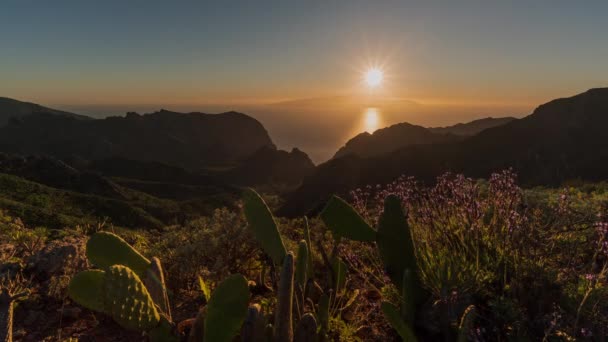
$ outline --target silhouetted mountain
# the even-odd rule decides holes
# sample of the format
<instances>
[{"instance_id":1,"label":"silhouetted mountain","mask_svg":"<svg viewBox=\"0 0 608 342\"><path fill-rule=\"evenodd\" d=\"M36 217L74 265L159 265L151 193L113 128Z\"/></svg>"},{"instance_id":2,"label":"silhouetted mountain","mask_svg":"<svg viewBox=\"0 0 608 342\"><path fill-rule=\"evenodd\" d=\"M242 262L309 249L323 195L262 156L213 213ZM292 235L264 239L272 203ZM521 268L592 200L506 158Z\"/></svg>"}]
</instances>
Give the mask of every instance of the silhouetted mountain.
<instances>
[{"instance_id":1,"label":"silhouetted mountain","mask_svg":"<svg viewBox=\"0 0 608 342\"><path fill-rule=\"evenodd\" d=\"M3 126L8 123L11 118L18 120L23 117L33 114L46 113L60 116L86 120L91 118L85 116L71 113L48 108L36 104L25 102L3 97L0 97L0 126Z\"/></svg>"},{"instance_id":2,"label":"silhouetted mountain","mask_svg":"<svg viewBox=\"0 0 608 342\"><path fill-rule=\"evenodd\" d=\"M479 119L466 123L460 123L452 126L440 127L428 128L431 132L441 134L451 134L461 136L472 136L477 134L486 129L495 127L503 125L517 119L512 117L507 117L495 118L489 117L487 118Z\"/></svg>"},{"instance_id":3,"label":"silhouetted mountain","mask_svg":"<svg viewBox=\"0 0 608 342\"><path fill-rule=\"evenodd\" d=\"M32 114L10 122L0 130L0 151L21 154L51 155L61 159L78 157L87 160L94 160L115 157L144 161L155 161L192 169L202 168L212 165L220 165L233 164L250 156L262 147L275 148L264 127L256 120L244 114L231 112L216 115L199 113L183 114L163 110L151 114L143 115L131 113L125 117L111 117L104 119L78 120L72 117L54 115L46 113Z\"/></svg>"},{"instance_id":4,"label":"silhouetted mountain","mask_svg":"<svg viewBox=\"0 0 608 342\"><path fill-rule=\"evenodd\" d=\"M281 151L266 147L262 147L250 157L243 161L241 165L225 173L224 178L231 183L242 185L277 184L297 185L306 177L310 175L314 172L315 166L307 154L294 147L291 152Z\"/></svg>"},{"instance_id":5,"label":"silhouetted mountain","mask_svg":"<svg viewBox=\"0 0 608 342\"><path fill-rule=\"evenodd\" d=\"M353 154L362 157L370 157L377 156L395 151L403 147L420 144L428 144L452 141L458 140L456 136L445 134L437 134L432 132L428 129L421 126L414 125L407 123L400 123L384 128L380 129L371 134L367 132L362 133L349 140L345 145L336 152L334 158L342 157L349 154Z\"/></svg>"},{"instance_id":6,"label":"silhouetted mountain","mask_svg":"<svg viewBox=\"0 0 608 342\"><path fill-rule=\"evenodd\" d=\"M454 143L409 146L389 154L371 158L363 158L351 156L333 159L319 166L314 174L306 179L303 183L288 199L279 214L290 216L301 214L319 205L332 193L344 193L359 186L389 182L403 174L415 176L424 181L432 182L436 176L446 171L458 172L473 177L487 177L494 171L512 167L518 174L523 185L556 185L566 180L575 179L594 181L603 180L608 177L608 140L606 134L608 127L608 88L590 90L572 97L555 100L540 106L530 116L496 127L486 129L476 135Z\"/></svg>"}]
</instances>

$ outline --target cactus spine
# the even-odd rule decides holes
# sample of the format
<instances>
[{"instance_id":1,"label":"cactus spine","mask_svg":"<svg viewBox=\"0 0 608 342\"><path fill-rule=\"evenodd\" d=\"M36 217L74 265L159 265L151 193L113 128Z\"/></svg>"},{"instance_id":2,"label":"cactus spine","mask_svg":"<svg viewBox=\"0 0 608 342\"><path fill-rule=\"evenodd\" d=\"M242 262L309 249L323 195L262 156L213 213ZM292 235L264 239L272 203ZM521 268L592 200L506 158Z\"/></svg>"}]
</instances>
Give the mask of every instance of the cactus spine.
<instances>
[{"instance_id":1,"label":"cactus spine","mask_svg":"<svg viewBox=\"0 0 608 342\"><path fill-rule=\"evenodd\" d=\"M281 272L280 281L278 292L278 299L275 317L275 340L279 342L291 342L293 339L292 310L293 303L294 281L294 258L293 253L289 252L285 257L285 258Z\"/></svg>"}]
</instances>

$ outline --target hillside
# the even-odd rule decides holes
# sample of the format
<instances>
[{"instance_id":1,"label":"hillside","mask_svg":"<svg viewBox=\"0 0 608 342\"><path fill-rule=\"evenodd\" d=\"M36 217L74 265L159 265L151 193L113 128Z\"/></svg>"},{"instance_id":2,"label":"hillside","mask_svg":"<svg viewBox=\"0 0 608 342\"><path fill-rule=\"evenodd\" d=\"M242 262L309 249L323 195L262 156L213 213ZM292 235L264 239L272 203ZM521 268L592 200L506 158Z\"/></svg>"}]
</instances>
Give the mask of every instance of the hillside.
<instances>
[{"instance_id":1,"label":"hillside","mask_svg":"<svg viewBox=\"0 0 608 342\"><path fill-rule=\"evenodd\" d=\"M590 90L569 98L558 99L539 106L530 116L496 127L487 129L476 135L454 143L409 146L387 155L369 158L351 156L333 159L319 166L314 174L306 179L303 184L288 198L280 213L289 216L303 213L321 204L330 193L344 193L359 186L389 182L401 175L412 175L430 183L438 175L446 171L460 172L471 177L487 177L494 171L512 167L524 185L555 185L567 180L576 179L593 181L604 180L608 172L608 141L604 138L608 127L608 88Z\"/></svg>"},{"instance_id":2,"label":"hillside","mask_svg":"<svg viewBox=\"0 0 608 342\"><path fill-rule=\"evenodd\" d=\"M59 158L78 157L89 160L117 157L136 160L153 161L189 168L200 168L213 164L230 164L247 157L263 146L275 147L263 126L256 120L242 113L230 112L215 115L199 113L184 114L162 110L151 114L141 115L131 113L125 117L112 117L94 120L77 120L73 118L47 114L35 114L27 116L0 129L0 151L22 154L38 154L55 156Z\"/></svg>"},{"instance_id":3,"label":"hillside","mask_svg":"<svg viewBox=\"0 0 608 342\"><path fill-rule=\"evenodd\" d=\"M434 133L423 127L405 123L401 123L377 130L372 134L365 132L358 135L351 139L341 148L336 152L333 158L337 158L351 154L361 157L371 157L386 154L407 146L422 144L429 144L454 141L458 138L452 135Z\"/></svg>"},{"instance_id":4,"label":"hillside","mask_svg":"<svg viewBox=\"0 0 608 342\"><path fill-rule=\"evenodd\" d=\"M517 119L512 117L507 117L495 118L489 117L487 118L479 119L466 123L460 123L455 125L443 127L438 127L428 128L431 132L439 134L451 134L461 136L472 136L477 134L486 129L495 127L503 125Z\"/></svg>"},{"instance_id":5,"label":"hillside","mask_svg":"<svg viewBox=\"0 0 608 342\"><path fill-rule=\"evenodd\" d=\"M4 97L0 97L0 126L6 125L12 117L13 118L18 119L29 115L43 113L51 114L59 116L85 120L90 119L89 117L44 107L37 104L20 101Z\"/></svg>"}]
</instances>

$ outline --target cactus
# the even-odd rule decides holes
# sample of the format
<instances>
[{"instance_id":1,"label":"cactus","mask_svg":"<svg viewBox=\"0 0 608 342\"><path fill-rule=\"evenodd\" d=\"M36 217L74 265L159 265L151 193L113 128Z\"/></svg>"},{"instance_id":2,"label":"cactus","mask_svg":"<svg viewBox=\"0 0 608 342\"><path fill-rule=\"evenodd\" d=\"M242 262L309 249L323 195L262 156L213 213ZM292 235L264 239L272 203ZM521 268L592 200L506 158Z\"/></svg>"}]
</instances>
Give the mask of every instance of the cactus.
<instances>
[{"instance_id":1,"label":"cactus","mask_svg":"<svg viewBox=\"0 0 608 342\"><path fill-rule=\"evenodd\" d=\"M308 260L307 262L308 278L312 278L314 269L313 268L313 256L312 243L310 233L310 229L308 219L305 215L304 220L305 225L304 228L304 238L308 247Z\"/></svg>"},{"instance_id":2,"label":"cactus","mask_svg":"<svg viewBox=\"0 0 608 342\"><path fill-rule=\"evenodd\" d=\"M144 283L149 292L153 302L157 304L162 312L164 313L168 320L171 320L171 313L167 290L162 267L159 259L155 257L152 257L151 264L146 273L146 278L144 279Z\"/></svg>"},{"instance_id":3,"label":"cactus","mask_svg":"<svg viewBox=\"0 0 608 342\"><path fill-rule=\"evenodd\" d=\"M321 339L326 339L326 336L329 330L329 321L330 313L329 315L330 307L330 298L324 293L319 300L317 318L319 322L320 328L319 334Z\"/></svg>"},{"instance_id":4,"label":"cactus","mask_svg":"<svg viewBox=\"0 0 608 342\"><path fill-rule=\"evenodd\" d=\"M370 242L376 240L376 233L352 207L342 199L336 196L332 196L323 210L320 215L322 220L337 237L343 237L358 241L365 241Z\"/></svg>"},{"instance_id":5,"label":"cactus","mask_svg":"<svg viewBox=\"0 0 608 342\"><path fill-rule=\"evenodd\" d=\"M143 283L134 271L127 267L120 265L114 265L109 268L105 275L103 290L105 311L112 316L117 323L126 329L138 331L146 331L155 327L160 322L160 316L151 297Z\"/></svg>"},{"instance_id":6,"label":"cactus","mask_svg":"<svg viewBox=\"0 0 608 342\"><path fill-rule=\"evenodd\" d=\"M291 342L293 339L292 308L293 304L294 280L294 258L293 253L289 252L286 256L282 267L279 287L278 291L277 306L275 314L275 337L277 342Z\"/></svg>"},{"instance_id":7,"label":"cactus","mask_svg":"<svg viewBox=\"0 0 608 342\"><path fill-rule=\"evenodd\" d=\"M294 342L317 342L317 323L313 315L308 313L302 317L297 326L295 332L294 338Z\"/></svg>"},{"instance_id":8,"label":"cactus","mask_svg":"<svg viewBox=\"0 0 608 342\"><path fill-rule=\"evenodd\" d=\"M74 301L88 309L104 313L105 311L104 290L105 272L100 270L85 270L75 275L70 282L68 288L68 294Z\"/></svg>"},{"instance_id":9,"label":"cactus","mask_svg":"<svg viewBox=\"0 0 608 342\"><path fill-rule=\"evenodd\" d=\"M101 269L105 269L115 265L123 265L128 267L136 273L141 278L145 278L151 262L132 247L128 243L118 236L109 232L98 232L89 239L86 246L86 255L90 262Z\"/></svg>"},{"instance_id":10,"label":"cactus","mask_svg":"<svg viewBox=\"0 0 608 342\"><path fill-rule=\"evenodd\" d=\"M188 342L200 342L204 341L204 333L205 323L206 307L200 309L196 317L189 333Z\"/></svg>"},{"instance_id":11,"label":"cactus","mask_svg":"<svg viewBox=\"0 0 608 342\"><path fill-rule=\"evenodd\" d=\"M417 341L417 339L413 332L412 328L404 321L400 315L399 309L391 303L387 302L382 302L381 307L382 311L392 327L396 330L404 342L413 342Z\"/></svg>"},{"instance_id":12,"label":"cactus","mask_svg":"<svg viewBox=\"0 0 608 342\"><path fill-rule=\"evenodd\" d=\"M120 265L115 265L109 268L107 272L95 270L84 271L76 275L69 284L68 293L73 300L81 305L90 309L111 315L116 322L123 327L130 330L145 331L152 329L160 322L160 316L146 288L137 275L127 267Z\"/></svg>"},{"instance_id":13,"label":"cactus","mask_svg":"<svg viewBox=\"0 0 608 342\"><path fill-rule=\"evenodd\" d=\"M399 198L394 195L390 195L385 198L384 210L379 220L376 242L387 273L397 288L402 288L403 273L405 269L418 271L416 258L410 230L405 213L403 211ZM416 283L417 274L415 271L412 275Z\"/></svg>"},{"instance_id":14,"label":"cactus","mask_svg":"<svg viewBox=\"0 0 608 342\"><path fill-rule=\"evenodd\" d=\"M415 340L412 327L415 315L416 307L422 303L424 299L423 293L418 274L418 266L411 234L406 215L403 211L399 198L390 194L385 200L384 209L378 223L378 230L374 231L351 206L336 196L332 197L321 214L322 219L327 226L335 235L357 241L371 241L375 240L387 274L395 286L401 290L403 303L400 309L389 303L383 303L382 308L392 326L397 330L404 340ZM336 285L340 285L340 268L335 262L334 271L337 275Z\"/></svg>"},{"instance_id":15,"label":"cactus","mask_svg":"<svg viewBox=\"0 0 608 342\"><path fill-rule=\"evenodd\" d=\"M247 316L241 330L241 342L265 342L265 318L262 312L259 304L254 304L249 307L248 311Z\"/></svg>"},{"instance_id":16,"label":"cactus","mask_svg":"<svg viewBox=\"0 0 608 342\"><path fill-rule=\"evenodd\" d=\"M415 290L416 286L415 280L412 273L409 269L405 269L403 273L403 277L401 293L402 300L401 309L401 315L404 320L411 325L414 321L414 317L416 309L416 294Z\"/></svg>"},{"instance_id":17,"label":"cactus","mask_svg":"<svg viewBox=\"0 0 608 342\"><path fill-rule=\"evenodd\" d=\"M297 258L297 262L295 276L295 282L303 292L307 281L308 269L308 248L307 244L305 240L300 240Z\"/></svg>"},{"instance_id":18,"label":"cactus","mask_svg":"<svg viewBox=\"0 0 608 342\"><path fill-rule=\"evenodd\" d=\"M345 289L346 282L347 266L340 258L336 256L332 263L332 267L335 277L335 284L333 284L334 289L337 295L338 294L342 293Z\"/></svg>"},{"instance_id":19,"label":"cactus","mask_svg":"<svg viewBox=\"0 0 608 342\"><path fill-rule=\"evenodd\" d=\"M248 222L257 240L261 245L264 250L272 259L276 265L281 264L286 254L286 250L282 240L275 221L265 202L255 190L251 189L246 189L243 196L244 206L244 212Z\"/></svg>"},{"instance_id":20,"label":"cactus","mask_svg":"<svg viewBox=\"0 0 608 342\"><path fill-rule=\"evenodd\" d=\"M239 331L247 313L249 298L249 290L247 280L241 274L235 274L226 279L214 290L208 303L204 326L204 341L212 342L230 342Z\"/></svg>"}]
</instances>

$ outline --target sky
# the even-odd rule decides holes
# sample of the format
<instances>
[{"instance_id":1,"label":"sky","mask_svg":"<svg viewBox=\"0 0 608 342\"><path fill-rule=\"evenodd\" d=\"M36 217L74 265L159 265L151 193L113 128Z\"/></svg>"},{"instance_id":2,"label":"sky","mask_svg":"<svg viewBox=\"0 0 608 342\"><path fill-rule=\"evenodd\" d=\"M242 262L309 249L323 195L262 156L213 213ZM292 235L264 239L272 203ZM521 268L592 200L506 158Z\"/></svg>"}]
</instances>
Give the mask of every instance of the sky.
<instances>
[{"instance_id":1,"label":"sky","mask_svg":"<svg viewBox=\"0 0 608 342\"><path fill-rule=\"evenodd\" d=\"M186 111L221 112L235 109L255 116L266 126L275 142L282 148L300 147L318 161L326 160L341 144L357 133L404 121L427 126L442 126L489 116L523 116L550 99L574 95L590 88L608 86L608 2L604 1L257 1L62 1L4 0L0 10L0 95L95 116L113 115L131 110L146 112L162 108ZM362 74L373 66L384 71L384 83L372 90L362 82ZM375 120L369 119L373 107Z\"/></svg>"}]
</instances>

